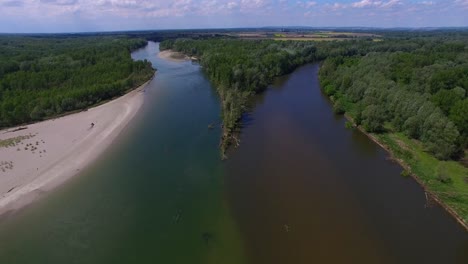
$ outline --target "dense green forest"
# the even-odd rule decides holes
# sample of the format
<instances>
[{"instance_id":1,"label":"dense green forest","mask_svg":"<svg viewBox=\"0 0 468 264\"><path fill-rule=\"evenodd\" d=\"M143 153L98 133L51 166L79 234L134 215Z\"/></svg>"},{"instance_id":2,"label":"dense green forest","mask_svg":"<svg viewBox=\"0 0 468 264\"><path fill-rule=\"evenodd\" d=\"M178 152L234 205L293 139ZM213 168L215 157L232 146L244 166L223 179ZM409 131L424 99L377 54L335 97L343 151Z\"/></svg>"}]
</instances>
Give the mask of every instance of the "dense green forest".
<instances>
[{"instance_id":1,"label":"dense green forest","mask_svg":"<svg viewBox=\"0 0 468 264\"><path fill-rule=\"evenodd\" d=\"M319 77L323 91L331 98L336 113L345 114L358 126L365 130L375 140L388 149L404 168L402 175L414 175L433 194L452 210L464 224L468 222L468 173L465 154L468 143L468 34L464 32L393 32L379 42L368 39L325 42L310 42L258 40L171 40L161 43L161 49L172 49L199 58L203 69L214 84L222 100L222 118L224 125L222 148L223 154L229 144L236 140L241 115L246 109L249 98L267 87L274 77L288 73L303 64L316 61L321 63Z\"/></svg>"},{"instance_id":2,"label":"dense green forest","mask_svg":"<svg viewBox=\"0 0 468 264\"><path fill-rule=\"evenodd\" d=\"M303 41L243 40L225 36L213 35L211 39L204 35L198 36L198 40L184 38L173 39L186 33L171 33L167 35L141 35L148 39L167 39L160 44L161 50L172 49L198 58L203 69L216 88L222 103L223 131L221 149L223 156L230 144L237 143L242 113L246 111L251 98L263 90L278 76L289 73L301 65L313 62L321 62L319 77L323 92L330 97L337 114L345 114L358 126L383 145L398 159L405 168L404 175L417 175L427 189L456 211L463 221L468 222L468 174L466 153L468 146L468 37L467 31L389 32L377 32L384 37L379 41L368 39L323 42ZM45 36L0 36L0 128L40 120L87 107L120 95L150 79L154 72L149 61L133 61L130 56L131 51L146 45L145 39L121 35Z\"/></svg>"},{"instance_id":3,"label":"dense green forest","mask_svg":"<svg viewBox=\"0 0 468 264\"><path fill-rule=\"evenodd\" d=\"M332 97L336 111L340 113L349 112L355 119L357 125L361 125L369 132L383 132L389 129L404 132L411 137L422 141L429 152L441 159L459 158L468 144L468 100L465 93L468 88L468 55L467 36L454 34L438 34L423 36L407 34L377 42L366 40L323 42L285 41L260 40L256 41L240 40L192 40L184 39L163 41L160 49L171 49L200 58L201 64L210 79L215 85L222 99L222 112L226 139L238 129L238 122L249 98L266 87L271 83L274 77L288 73L303 64L315 61L324 60L320 73L320 77L325 93ZM224 140L223 149L229 144L229 140Z\"/></svg>"},{"instance_id":4,"label":"dense green forest","mask_svg":"<svg viewBox=\"0 0 468 264\"><path fill-rule=\"evenodd\" d=\"M468 100L467 96L468 84L468 42L462 41L441 41L431 39L412 41L396 41L395 44L410 44L414 46L409 50L394 52L382 50L368 53L364 56L339 56L326 58L321 68L320 78L325 93L333 98L335 110L340 113L348 112L354 119L355 123L362 126L368 132L380 132L393 131L402 132L412 138L420 140L425 146L427 150L440 159L450 159L462 155L468 143Z\"/></svg>"},{"instance_id":5,"label":"dense green forest","mask_svg":"<svg viewBox=\"0 0 468 264\"><path fill-rule=\"evenodd\" d=\"M344 113L376 140L385 146L404 167L403 175L414 175L433 194L458 215L461 222L468 223L468 173L466 155L468 144L468 37L459 34L419 37L406 34L407 37L388 39L371 47L364 52L361 48L359 53L327 57L320 68L320 78L322 89L332 99L336 113Z\"/></svg>"},{"instance_id":6,"label":"dense green forest","mask_svg":"<svg viewBox=\"0 0 468 264\"><path fill-rule=\"evenodd\" d=\"M277 42L272 40L252 41L233 39L221 39L199 40L180 39L176 40L166 40L160 44L161 50L172 49L200 59L200 63L209 78L214 84L222 101L222 116L224 132L221 147L223 154L229 145L235 141L240 117L245 110L249 99L255 94L263 90L272 82L274 77L289 73L299 66L314 61L318 59L315 44L309 42L291 41Z\"/></svg>"},{"instance_id":7,"label":"dense green forest","mask_svg":"<svg viewBox=\"0 0 468 264\"><path fill-rule=\"evenodd\" d=\"M0 37L0 127L7 127L29 122L36 121L59 115L65 112L82 109L123 94L130 89L137 87L152 77L155 71L149 61L133 61L130 55L131 51L146 45L146 40L140 39L132 39L121 36L51 37L6 35Z\"/></svg>"}]
</instances>

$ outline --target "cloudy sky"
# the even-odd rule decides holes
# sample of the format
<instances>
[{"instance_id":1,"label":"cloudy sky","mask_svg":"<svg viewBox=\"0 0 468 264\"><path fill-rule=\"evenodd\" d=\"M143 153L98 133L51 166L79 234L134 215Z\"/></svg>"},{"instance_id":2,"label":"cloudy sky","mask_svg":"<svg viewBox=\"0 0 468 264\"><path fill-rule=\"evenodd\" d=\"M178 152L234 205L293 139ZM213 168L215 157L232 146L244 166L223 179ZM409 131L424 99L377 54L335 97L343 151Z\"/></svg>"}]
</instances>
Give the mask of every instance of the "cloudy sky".
<instances>
[{"instance_id":1,"label":"cloudy sky","mask_svg":"<svg viewBox=\"0 0 468 264\"><path fill-rule=\"evenodd\" d=\"M159 29L242 27L275 26L364 26L387 27L461 26L468 26L468 0L309 0L196 0L33 0L0 0L0 32L70 32Z\"/></svg>"}]
</instances>

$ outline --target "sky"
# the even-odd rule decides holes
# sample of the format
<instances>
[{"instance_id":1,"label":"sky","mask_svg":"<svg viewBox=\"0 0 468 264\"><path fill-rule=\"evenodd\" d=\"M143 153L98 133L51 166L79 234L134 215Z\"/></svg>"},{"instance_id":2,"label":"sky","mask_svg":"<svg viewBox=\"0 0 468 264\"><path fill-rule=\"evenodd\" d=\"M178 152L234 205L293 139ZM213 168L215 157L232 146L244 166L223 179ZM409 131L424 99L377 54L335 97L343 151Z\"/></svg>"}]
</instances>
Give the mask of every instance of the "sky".
<instances>
[{"instance_id":1,"label":"sky","mask_svg":"<svg viewBox=\"0 0 468 264\"><path fill-rule=\"evenodd\" d=\"M468 26L468 0L299 0L160 0L0 0L0 33L41 33L109 31L132 30L165 29L220 28L278 26L346 27L356 26L363 27L453 27Z\"/></svg>"}]
</instances>

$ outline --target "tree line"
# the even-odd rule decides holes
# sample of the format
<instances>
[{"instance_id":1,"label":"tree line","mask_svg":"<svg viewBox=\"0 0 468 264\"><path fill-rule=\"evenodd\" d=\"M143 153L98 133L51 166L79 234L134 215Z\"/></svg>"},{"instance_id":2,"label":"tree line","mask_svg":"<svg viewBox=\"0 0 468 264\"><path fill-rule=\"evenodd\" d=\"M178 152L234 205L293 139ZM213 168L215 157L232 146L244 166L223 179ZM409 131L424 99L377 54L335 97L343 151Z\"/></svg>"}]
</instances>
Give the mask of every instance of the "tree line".
<instances>
[{"instance_id":1,"label":"tree line","mask_svg":"<svg viewBox=\"0 0 468 264\"><path fill-rule=\"evenodd\" d=\"M421 141L428 152L440 159L459 158L468 145L468 42L466 37L458 37L450 39L427 37L425 38L408 38L389 40L384 43L375 45L365 53L335 56L329 57L324 61L320 70L320 78L323 91L332 98L336 112L350 115L356 124L362 126L366 131L375 133L390 132L402 132L411 138Z\"/></svg>"},{"instance_id":2,"label":"tree line","mask_svg":"<svg viewBox=\"0 0 468 264\"><path fill-rule=\"evenodd\" d=\"M462 155L468 144L468 35L464 32L437 31L433 32L378 32L385 37L381 42L370 39L324 42L223 39L196 40L188 39L167 40L161 43L160 50L171 49L200 58L200 63L209 78L216 87L222 102L222 117L224 130L222 145L223 153L232 140L232 135L238 131L240 118L250 97L266 88L275 77L289 73L301 65L316 61L322 62L319 76L324 92L333 99L336 112L349 114L358 125L362 125L368 132L396 131L405 133L412 138L420 140L431 153L440 159L449 159Z\"/></svg>"},{"instance_id":3,"label":"tree line","mask_svg":"<svg viewBox=\"0 0 468 264\"><path fill-rule=\"evenodd\" d=\"M171 49L199 58L201 66L216 88L221 100L222 106L223 136L221 147L223 153L235 138L231 137L239 130L239 121L246 108L248 100L255 94L263 90L272 82L274 77L289 73L299 66L319 59L316 45L310 42L292 41L281 41L265 40L251 41L235 39L214 39L204 40L179 39L163 41L160 45L161 50Z\"/></svg>"},{"instance_id":4,"label":"tree line","mask_svg":"<svg viewBox=\"0 0 468 264\"><path fill-rule=\"evenodd\" d=\"M154 72L150 62L146 61L133 61L130 52L146 45L146 39L132 39L122 36L106 36L66 37L56 38L52 37L12 36L5 35L0 37L0 127L7 127L52 117L74 110L83 109L123 94L129 90L138 86L150 79Z\"/></svg>"},{"instance_id":5,"label":"tree line","mask_svg":"<svg viewBox=\"0 0 468 264\"><path fill-rule=\"evenodd\" d=\"M324 92L332 98L336 112L349 114L358 125L370 132L398 131L423 142L428 151L441 159L455 158L462 154L468 143L468 37L466 32L378 32L385 37L377 42L367 39L324 42L225 39L217 37L210 39L169 39L160 44L161 50L171 49L199 58L201 66L218 91L222 103L223 139L221 148L224 152L239 129L239 121L251 97L265 89L275 77L289 73L303 64L321 61L320 79ZM56 116L66 112L85 108L120 95L148 80L154 72L149 61L132 61L130 52L147 44L145 40L117 35L105 36L12 36L5 35L0 37L0 127L6 127Z\"/></svg>"}]
</instances>

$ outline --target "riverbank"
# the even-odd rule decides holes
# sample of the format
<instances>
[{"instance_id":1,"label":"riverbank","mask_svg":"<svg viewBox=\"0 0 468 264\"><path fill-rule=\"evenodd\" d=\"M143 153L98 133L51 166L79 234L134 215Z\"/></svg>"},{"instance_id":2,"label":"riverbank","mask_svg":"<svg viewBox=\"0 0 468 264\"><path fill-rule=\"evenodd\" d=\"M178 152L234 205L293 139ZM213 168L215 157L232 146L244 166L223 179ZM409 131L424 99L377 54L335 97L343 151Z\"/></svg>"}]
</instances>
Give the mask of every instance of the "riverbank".
<instances>
[{"instance_id":1,"label":"riverbank","mask_svg":"<svg viewBox=\"0 0 468 264\"><path fill-rule=\"evenodd\" d=\"M457 202L457 196L462 195L465 193L458 194L457 190L449 189L444 185L463 184L463 172L468 170L455 161L441 161L426 152L416 143L407 138L403 134L391 133L376 134L367 132L361 126L357 126L353 118L348 114L344 114L345 118L356 128L374 142L390 154L392 160L398 163L403 169L402 176L410 176L422 187L426 194L428 204L430 205L431 200L437 203L447 212L468 232L468 214L465 209L459 206L460 202ZM456 178L454 182L441 183L438 175L441 165L446 173L450 174L450 179Z\"/></svg>"},{"instance_id":2,"label":"riverbank","mask_svg":"<svg viewBox=\"0 0 468 264\"><path fill-rule=\"evenodd\" d=\"M0 131L0 214L17 209L35 200L43 193L57 186L78 173L89 165L113 143L119 134L136 114L142 105L144 89L151 80L136 89L114 100L78 113L25 126Z\"/></svg>"},{"instance_id":3,"label":"riverbank","mask_svg":"<svg viewBox=\"0 0 468 264\"><path fill-rule=\"evenodd\" d=\"M402 169L398 164L388 161L388 154L359 131L346 129L343 118L335 115L327 98L321 94L317 73L320 65L314 64L301 67L290 75L279 78L265 93L257 97L257 104L243 121L245 125L242 130L242 145L237 149L229 153L229 159L225 162L227 197L249 253L249 263L411 263L421 261L429 263L465 263L459 259L466 242L466 233L443 209L434 203L428 207L424 190L412 179L399 176ZM441 247L445 250L435 250ZM333 253L339 251L339 256Z\"/></svg>"},{"instance_id":4,"label":"riverbank","mask_svg":"<svg viewBox=\"0 0 468 264\"><path fill-rule=\"evenodd\" d=\"M180 62L187 61L193 59L197 59L193 57L192 58L182 53L173 51L174 50L165 50L158 53L158 56L163 59L175 62Z\"/></svg>"}]
</instances>

